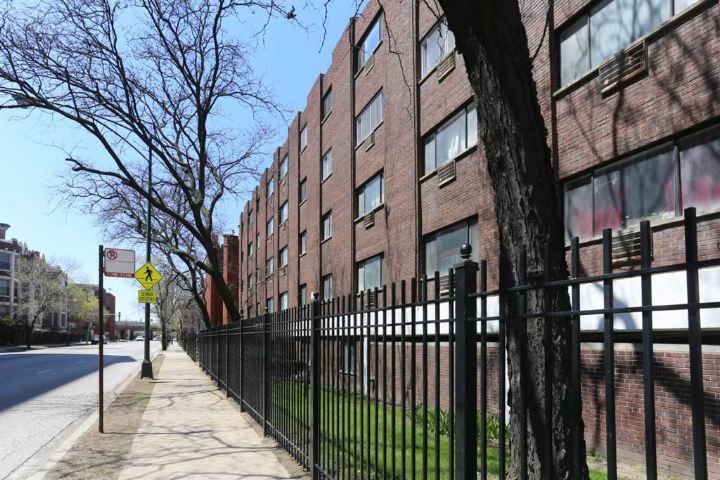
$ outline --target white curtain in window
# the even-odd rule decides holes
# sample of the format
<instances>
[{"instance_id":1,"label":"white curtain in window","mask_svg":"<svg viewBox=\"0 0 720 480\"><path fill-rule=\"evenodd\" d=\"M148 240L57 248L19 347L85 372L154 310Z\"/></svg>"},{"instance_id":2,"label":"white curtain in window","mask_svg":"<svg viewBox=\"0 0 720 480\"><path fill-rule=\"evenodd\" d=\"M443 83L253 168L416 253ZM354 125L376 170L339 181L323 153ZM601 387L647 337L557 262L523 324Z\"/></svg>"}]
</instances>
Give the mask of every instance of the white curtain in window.
<instances>
[{"instance_id":1,"label":"white curtain in window","mask_svg":"<svg viewBox=\"0 0 720 480\"><path fill-rule=\"evenodd\" d=\"M454 118L447 126L437 133L436 138L436 165L440 165L455 157L465 149L466 141L466 136L465 113L464 110L461 114Z\"/></svg>"}]
</instances>

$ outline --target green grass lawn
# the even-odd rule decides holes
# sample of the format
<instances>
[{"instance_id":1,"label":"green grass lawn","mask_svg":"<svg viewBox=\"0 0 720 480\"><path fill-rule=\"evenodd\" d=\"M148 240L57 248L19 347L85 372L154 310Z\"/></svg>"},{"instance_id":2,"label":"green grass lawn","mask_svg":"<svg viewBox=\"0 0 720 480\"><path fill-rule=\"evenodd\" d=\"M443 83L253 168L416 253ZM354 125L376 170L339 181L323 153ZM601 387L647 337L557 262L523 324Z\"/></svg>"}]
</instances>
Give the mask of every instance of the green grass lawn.
<instances>
[{"instance_id":1,"label":"green grass lawn","mask_svg":"<svg viewBox=\"0 0 720 480\"><path fill-rule=\"evenodd\" d=\"M428 408L428 432L426 437L423 431L424 413L422 407L416 408L414 418L408 401L405 417L401 408L386 406L355 396L324 389L321 398L321 464L326 471L336 478L362 478L366 476L381 478L411 478L413 469L417 478L438 478L449 478L451 453L448 418L441 412L441 426L439 435L435 434L435 409ZM275 384L273 391L275 395L273 424L282 424L282 419L301 423L298 413L309 407L309 397L303 384L289 382L284 384ZM499 473L499 449L488 447L487 470L492 479ZM607 476L602 472L593 470L589 473L591 480L604 480ZM491 432L489 427L489 439L497 436L497 425ZM479 470L482 464L481 454L478 448L477 464ZM510 463L506 453L506 465Z\"/></svg>"}]
</instances>

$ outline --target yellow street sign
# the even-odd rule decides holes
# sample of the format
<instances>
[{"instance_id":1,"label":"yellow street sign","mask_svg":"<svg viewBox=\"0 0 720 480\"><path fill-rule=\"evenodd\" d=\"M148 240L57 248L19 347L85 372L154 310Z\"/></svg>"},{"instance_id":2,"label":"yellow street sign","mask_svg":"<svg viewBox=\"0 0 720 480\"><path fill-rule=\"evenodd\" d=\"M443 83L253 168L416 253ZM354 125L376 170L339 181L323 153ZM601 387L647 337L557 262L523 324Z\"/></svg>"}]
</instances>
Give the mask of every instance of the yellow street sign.
<instances>
[{"instance_id":1,"label":"yellow street sign","mask_svg":"<svg viewBox=\"0 0 720 480\"><path fill-rule=\"evenodd\" d=\"M148 262L135 272L135 279L146 289L150 289L160 281L163 277L155 268L150 262Z\"/></svg>"},{"instance_id":2,"label":"yellow street sign","mask_svg":"<svg viewBox=\"0 0 720 480\"><path fill-rule=\"evenodd\" d=\"M153 290L139 290L138 293L138 303L157 303L157 292Z\"/></svg>"}]
</instances>

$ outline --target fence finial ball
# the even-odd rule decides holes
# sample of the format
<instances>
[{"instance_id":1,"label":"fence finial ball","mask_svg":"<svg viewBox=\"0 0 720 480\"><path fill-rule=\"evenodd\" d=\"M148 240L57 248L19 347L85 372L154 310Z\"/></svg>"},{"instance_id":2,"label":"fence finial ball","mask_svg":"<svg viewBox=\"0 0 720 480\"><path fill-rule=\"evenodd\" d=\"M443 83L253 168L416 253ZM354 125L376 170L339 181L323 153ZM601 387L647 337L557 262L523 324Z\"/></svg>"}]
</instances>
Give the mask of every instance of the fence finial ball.
<instances>
[{"instance_id":1,"label":"fence finial ball","mask_svg":"<svg viewBox=\"0 0 720 480\"><path fill-rule=\"evenodd\" d=\"M472 251L472 247L470 244L464 243L460 248L460 253L463 260L469 260L471 256Z\"/></svg>"}]
</instances>

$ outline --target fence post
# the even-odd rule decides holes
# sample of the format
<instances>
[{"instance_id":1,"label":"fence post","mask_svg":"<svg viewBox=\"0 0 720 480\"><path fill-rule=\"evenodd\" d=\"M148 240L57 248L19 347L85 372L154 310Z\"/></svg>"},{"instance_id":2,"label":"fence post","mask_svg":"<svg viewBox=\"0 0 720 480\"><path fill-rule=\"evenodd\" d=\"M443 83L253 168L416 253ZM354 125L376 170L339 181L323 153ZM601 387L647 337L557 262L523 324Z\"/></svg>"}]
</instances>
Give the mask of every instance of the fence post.
<instances>
[{"instance_id":1,"label":"fence post","mask_svg":"<svg viewBox=\"0 0 720 480\"><path fill-rule=\"evenodd\" d=\"M696 209L691 207L684 210L685 243L686 255L686 275L688 311L688 333L690 365L693 444L694 473L696 479L703 480L708 478L707 466L704 397L702 351L702 335L700 313L698 306L699 300L698 251Z\"/></svg>"},{"instance_id":2,"label":"fence post","mask_svg":"<svg viewBox=\"0 0 720 480\"><path fill-rule=\"evenodd\" d=\"M243 344L243 324L250 321L250 318L240 321L238 328L238 365L239 373L238 394L239 398L240 412L245 411L243 401L243 385L244 375L243 371L244 367L243 355L244 351Z\"/></svg>"},{"instance_id":3,"label":"fence post","mask_svg":"<svg viewBox=\"0 0 720 480\"><path fill-rule=\"evenodd\" d=\"M311 479L318 480L320 476L319 464L320 458L320 332L321 325L320 310L320 304L317 292L313 292L312 305L311 330L311 441Z\"/></svg>"},{"instance_id":4,"label":"fence post","mask_svg":"<svg viewBox=\"0 0 720 480\"><path fill-rule=\"evenodd\" d=\"M263 396L263 411L262 415L263 419L263 434L267 437L269 434L269 426L268 417L269 411L270 371L270 363L268 335L270 314L266 313L263 316Z\"/></svg>"},{"instance_id":5,"label":"fence post","mask_svg":"<svg viewBox=\"0 0 720 480\"><path fill-rule=\"evenodd\" d=\"M226 394L226 398L229 398L229 364L230 364L229 360L230 356L229 347L229 324L225 324L225 330L224 334L225 338L225 380Z\"/></svg>"},{"instance_id":6,"label":"fence post","mask_svg":"<svg viewBox=\"0 0 720 480\"><path fill-rule=\"evenodd\" d=\"M477 434L476 411L477 400L476 381L476 298L469 295L477 293L476 274L478 270L478 264L470 259L472 248L469 244L464 244L460 249L462 261L454 266L456 284L455 315L456 348L455 357L455 414L455 429L456 433L455 452L456 478L466 479L477 478Z\"/></svg>"}]
</instances>

